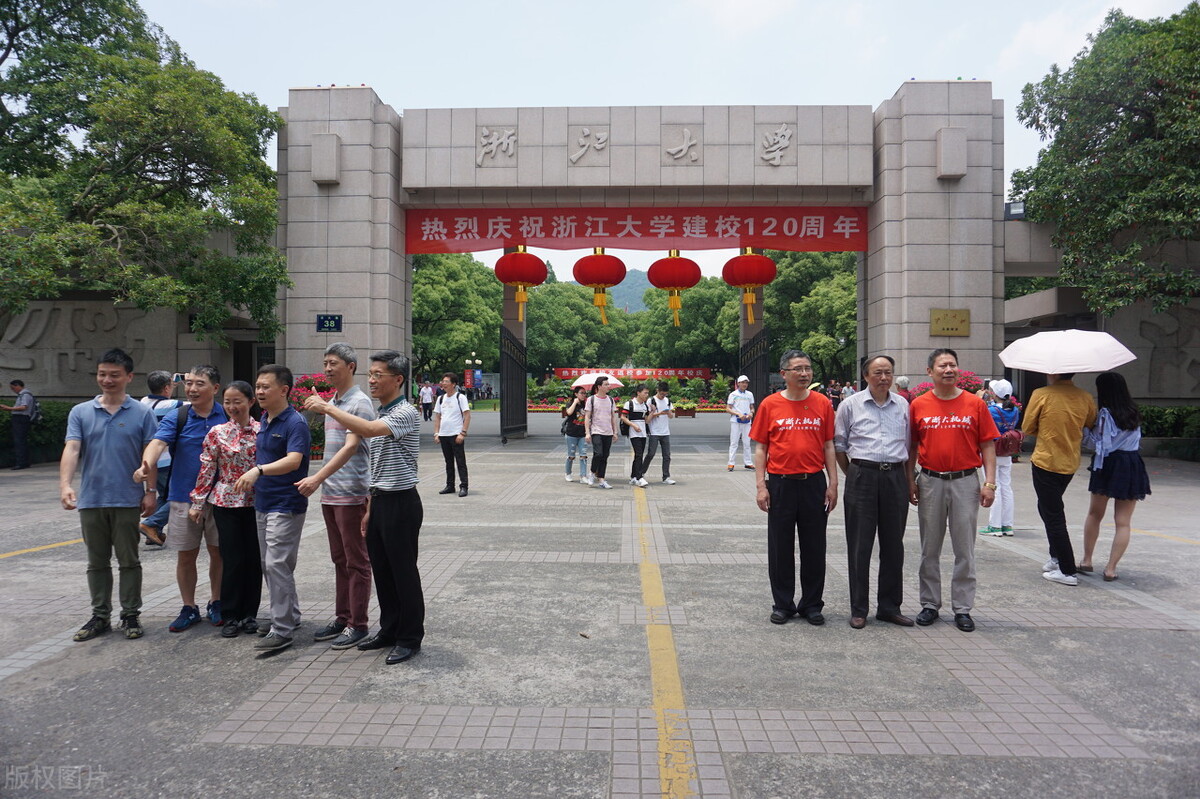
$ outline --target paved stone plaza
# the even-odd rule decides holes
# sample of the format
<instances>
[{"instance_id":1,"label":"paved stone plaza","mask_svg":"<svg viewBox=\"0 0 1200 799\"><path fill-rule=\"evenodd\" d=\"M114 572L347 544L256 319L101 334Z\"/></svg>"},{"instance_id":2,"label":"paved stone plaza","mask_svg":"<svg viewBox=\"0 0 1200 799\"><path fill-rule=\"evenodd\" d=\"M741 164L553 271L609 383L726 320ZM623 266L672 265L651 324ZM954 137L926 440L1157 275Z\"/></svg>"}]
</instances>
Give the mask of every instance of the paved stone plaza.
<instances>
[{"instance_id":1,"label":"paved stone plaza","mask_svg":"<svg viewBox=\"0 0 1200 799\"><path fill-rule=\"evenodd\" d=\"M272 657L255 658L251 638L223 639L207 624L173 635L165 629L178 610L173 553L143 548L145 638L127 642L117 633L76 645L70 635L89 616L82 545L79 538L77 514L58 510L55 466L0 476L0 761L5 778L0 796L179 797L297 796L502 797L1162 796L1200 796L1200 539L1193 519L1200 464L1149 459L1154 495L1135 513L1133 540L1115 583L1084 576L1076 589L1041 579L1046 552L1025 460L1014 467L1018 534L978 541L978 631L964 635L947 622L907 630L870 619L864 631L849 628L842 508L831 517L825 627L769 624L764 515L755 508L752 472L724 470L727 424L722 416L673 421L673 485L634 489L620 478L611 492L564 483L557 416L531 416L531 438L499 444L496 414L479 414L470 440L471 496L440 496L441 459L425 429L421 463L425 514L421 562L428 606L426 645L413 662L385 667L382 653L331 652L310 634L332 616L333 580L321 515L312 503L297 573L305 621L294 647ZM905 613L916 613L916 513L908 521ZM1068 512L1077 548L1086 501L1086 473L1080 472L1068 493ZM622 444L611 461L610 479L626 472L630 450ZM1095 564L1102 566L1112 531L1106 524Z\"/></svg>"}]
</instances>

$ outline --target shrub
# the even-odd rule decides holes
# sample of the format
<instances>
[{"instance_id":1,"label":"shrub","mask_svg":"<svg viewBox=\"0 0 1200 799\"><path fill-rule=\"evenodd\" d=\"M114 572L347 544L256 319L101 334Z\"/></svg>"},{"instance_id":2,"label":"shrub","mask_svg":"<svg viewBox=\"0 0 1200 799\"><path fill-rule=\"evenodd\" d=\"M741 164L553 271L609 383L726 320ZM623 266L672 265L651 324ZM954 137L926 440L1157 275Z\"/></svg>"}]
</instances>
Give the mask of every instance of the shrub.
<instances>
[{"instance_id":1,"label":"shrub","mask_svg":"<svg viewBox=\"0 0 1200 799\"><path fill-rule=\"evenodd\" d=\"M975 373L965 370L961 370L956 384L958 388L972 393L976 393L984 387L984 383ZM912 392L914 398L930 391L933 389L933 383L926 381L917 385Z\"/></svg>"}]
</instances>

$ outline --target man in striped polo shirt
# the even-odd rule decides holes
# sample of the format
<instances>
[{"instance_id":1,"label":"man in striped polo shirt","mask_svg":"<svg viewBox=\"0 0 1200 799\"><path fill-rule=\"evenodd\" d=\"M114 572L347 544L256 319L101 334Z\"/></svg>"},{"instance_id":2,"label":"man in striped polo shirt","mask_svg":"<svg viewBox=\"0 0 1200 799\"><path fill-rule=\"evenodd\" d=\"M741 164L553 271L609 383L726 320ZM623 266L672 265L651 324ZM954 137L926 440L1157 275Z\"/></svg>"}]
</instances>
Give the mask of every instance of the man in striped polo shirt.
<instances>
[{"instance_id":1,"label":"man in striped polo shirt","mask_svg":"<svg viewBox=\"0 0 1200 799\"><path fill-rule=\"evenodd\" d=\"M326 416L324 421L325 443L325 463L318 473L303 480L296 486L302 495L309 496L321 487L321 505L335 571L335 618L313 634L314 642L332 641L330 648L336 650L349 649L367 637L371 579L369 556L361 530L367 505L369 482L368 447L366 441L331 416ZM339 342L329 346L324 352L323 369L336 390L330 401L336 407L365 420L377 418L370 400L354 382L358 361L357 353L349 343Z\"/></svg>"},{"instance_id":2,"label":"man in striped polo shirt","mask_svg":"<svg viewBox=\"0 0 1200 799\"><path fill-rule=\"evenodd\" d=\"M352 432L369 440L370 495L365 522L366 539L380 607L380 632L356 644L359 650L368 651L391 647L385 663L392 665L407 661L420 651L424 633L425 606L417 562L419 533L423 518L422 504L416 488L419 447L420 412L405 399L404 383L410 368L408 358L393 349L371 354L368 378L371 395L381 403L377 420L364 420L314 395L306 401L306 408L333 418Z\"/></svg>"}]
</instances>

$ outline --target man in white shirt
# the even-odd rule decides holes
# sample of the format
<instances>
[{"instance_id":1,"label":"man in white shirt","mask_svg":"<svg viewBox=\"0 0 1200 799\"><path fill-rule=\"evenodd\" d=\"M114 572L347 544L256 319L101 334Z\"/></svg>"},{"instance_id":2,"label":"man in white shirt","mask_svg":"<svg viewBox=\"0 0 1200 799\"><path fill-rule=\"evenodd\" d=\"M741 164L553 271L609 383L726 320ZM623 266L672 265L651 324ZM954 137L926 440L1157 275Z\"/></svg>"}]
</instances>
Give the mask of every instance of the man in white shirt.
<instances>
[{"instance_id":1,"label":"man in white shirt","mask_svg":"<svg viewBox=\"0 0 1200 799\"><path fill-rule=\"evenodd\" d=\"M740 375L736 382L737 389L730 393L727 400L727 410L730 416L730 444L728 456L728 471L733 471L735 467L735 458L739 443L741 444L745 469L753 469L753 456L750 435L750 429L755 403L754 394L748 390L749 378L745 375Z\"/></svg>"},{"instance_id":2,"label":"man in white shirt","mask_svg":"<svg viewBox=\"0 0 1200 799\"><path fill-rule=\"evenodd\" d=\"M432 419L434 399L434 390L433 385L427 382L421 385L419 393L419 401L421 405L424 421L429 421Z\"/></svg>"},{"instance_id":3,"label":"man in white shirt","mask_svg":"<svg viewBox=\"0 0 1200 799\"><path fill-rule=\"evenodd\" d=\"M669 419L675 415L668 393L668 383L658 382L656 394L647 401L650 408L647 418L648 432L648 442L641 469L643 479L660 445L662 449L662 483L669 485L677 484L670 476L670 440Z\"/></svg>"},{"instance_id":4,"label":"man in white shirt","mask_svg":"<svg viewBox=\"0 0 1200 799\"><path fill-rule=\"evenodd\" d=\"M446 467L446 485L438 494L454 494L455 478L455 465L457 464L459 486L458 497L468 496L468 475L465 457L465 440L470 422L469 404L465 396L458 391L457 376L451 372L445 372L440 382L443 393L434 406L434 437L441 445Z\"/></svg>"}]
</instances>

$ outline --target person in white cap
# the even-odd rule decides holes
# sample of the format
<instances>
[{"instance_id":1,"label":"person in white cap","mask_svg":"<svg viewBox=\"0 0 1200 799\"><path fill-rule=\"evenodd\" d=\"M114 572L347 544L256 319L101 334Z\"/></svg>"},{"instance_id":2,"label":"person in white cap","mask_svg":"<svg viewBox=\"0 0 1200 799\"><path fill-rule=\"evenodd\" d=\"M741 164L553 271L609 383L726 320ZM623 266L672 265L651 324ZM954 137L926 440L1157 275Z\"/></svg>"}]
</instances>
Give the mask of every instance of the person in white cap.
<instances>
[{"instance_id":1,"label":"person in white cap","mask_svg":"<svg viewBox=\"0 0 1200 799\"><path fill-rule=\"evenodd\" d=\"M745 375L740 375L736 382L736 390L730 393L727 400L727 410L730 416L730 441L727 471L733 471L735 467L735 459L739 443L741 443L745 469L754 469L750 431L755 405L754 394L748 390L749 378Z\"/></svg>"},{"instance_id":2,"label":"person in white cap","mask_svg":"<svg viewBox=\"0 0 1200 799\"><path fill-rule=\"evenodd\" d=\"M995 500L990 510L988 526L979 528L979 534L994 536L1013 536L1014 505L1011 478L1013 456L996 454L996 485ZM1013 386L1007 379L997 379L989 382L985 390L985 401L1001 435L1017 427L1021 411L1012 400Z\"/></svg>"}]
</instances>

